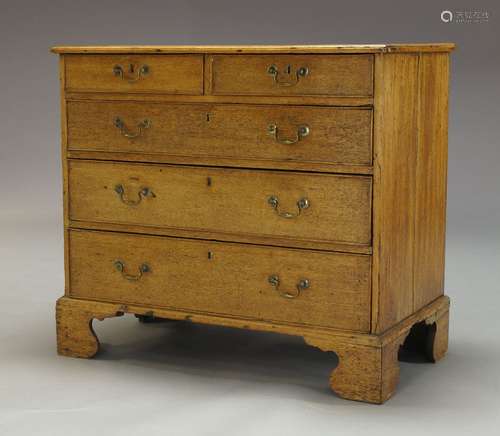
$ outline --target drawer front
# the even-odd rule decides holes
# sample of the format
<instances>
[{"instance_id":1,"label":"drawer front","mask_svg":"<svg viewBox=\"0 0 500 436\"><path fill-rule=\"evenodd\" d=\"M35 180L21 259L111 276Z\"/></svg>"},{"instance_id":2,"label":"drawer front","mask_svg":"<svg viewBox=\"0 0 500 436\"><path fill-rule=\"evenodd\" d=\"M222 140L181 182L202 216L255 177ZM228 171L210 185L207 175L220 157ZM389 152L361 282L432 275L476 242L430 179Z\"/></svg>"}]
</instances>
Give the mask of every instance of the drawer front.
<instances>
[{"instance_id":1,"label":"drawer front","mask_svg":"<svg viewBox=\"0 0 500 436\"><path fill-rule=\"evenodd\" d=\"M125 92L153 92L171 94L190 94L199 95L203 93L203 56L199 55L65 55L66 90L70 91Z\"/></svg>"},{"instance_id":2,"label":"drawer front","mask_svg":"<svg viewBox=\"0 0 500 436\"><path fill-rule=\"evenodd\" d=\"M287 96L296 95L349 96L353 97L372 96L373 92L373 55L365 55L217 55L209 57L209 66L211 73L211 93L218 95L272 95Z\"/></svg>"},{"instance_id":3,"label":"drawer front","mask_svg":"<svg viewBox=\"0 0 500 436\"><path fill-rule=\"evenodd\" d=\"M372 165L371 141L372 110L366 109L296 106L173 104L126 102L98 102L70 101L67 106L68 126L68 146L70 150L85 150L129 153L133 152L182 156L257 159L269 160L273 162L286 161Z\"/></svg>"},{"instance_id":4,"label":"drawer front","mask_svg":"<svg viewBox=\"0 0 500 436\"><path fill-rule=\"evenodd\" d=\"M244 244L222 243L175 238L143 236L102 232L70 231L70 294L75 297L132 304L148 305L214 313L275 321L315 325L368 332L370 308L370 256L276 248Z\"/></svg>"},{"instance_id":5,"label":"drawer front","mask_svg":"<svg viewBox=\"0 0 500 436\"><path fill-rule=\"evenodd\" d=\"M69 181L70 219L74 220L160 227L270 237L282 237L296 240L338 242L369 246L371 242L371 177L246 170L98 162L69 160Z\"/></svg>"}]
</instances>

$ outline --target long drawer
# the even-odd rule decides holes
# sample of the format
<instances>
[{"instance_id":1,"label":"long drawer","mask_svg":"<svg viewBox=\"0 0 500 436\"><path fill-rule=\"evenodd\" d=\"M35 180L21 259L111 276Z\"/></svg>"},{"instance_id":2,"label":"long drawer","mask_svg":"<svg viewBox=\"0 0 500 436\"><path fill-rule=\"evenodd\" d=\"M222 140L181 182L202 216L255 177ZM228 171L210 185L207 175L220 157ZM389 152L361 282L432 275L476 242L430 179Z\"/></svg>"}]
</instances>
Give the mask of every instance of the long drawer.
<instances>
[{"instance_id":1,"label":"long drawer","mask_svg":"<svg viewBox=\"0 0 500 436\"><path fill-rule=\"evenodd\" d=\"M69 160L69 215L71 220L124 224L271 237L283 237L296 240L337 242L367 246L371 245L371 177L234 169Z\"/></svg>"},{"instance_id":2,"label":"long drawer","mask_svg":"<svg viewBox=\"0 0 500 436\"><path fill-rule=\"evenodd\" d=\"M270 160L270 164L276 162L300 162L372 165L372 111L368 108L350 108L264 105L176 104L145 102L122 102L69 101L67 105L68 133L68 150L102 151L123 153L126 160L126 153L162 154L168 156L209 157Z\"/></svg>"},{"instance_id":3,"label":"long drawer","mask_svg":"<svg viewBox=\"0 0 500 436\"><path fill-rule=\"evenodd\" d=\"M66 81L66 90L71 91L119 92L133 93L138 92L151 92L167 94L179 94L198 95L203 94L203 55L134 55L130 54L102 55L78 55L65 55Z\"/></svg>"},{"instance_id":4,"label":"long drawer","mask_svg":"<svg viewBox=\"0 0 500 436\"><path fill-rule=\"evenodd\" d=\"M227 95L272 95L283 96L300 95L305 96L309 95L356 96L371 96L373 92L373 56L369 54L363 55L273 55L214 55L208 57L208 70L211 74L208 89L212 94Z\"/></svg>"},{"instance_id":5,"label":"long drawer","mask_svg":"<svg viewBox=\"0 0 500 436\"><path fill-rule=\"evenodd\" d=\"M69 234L70 260L70 295L74 297L124 303L166 307L276 321L332 327L366 332L369 328L370 316L370 256L274 248L244 244L222 243L175 238L143 236L114 233L71 230Z\"/></svg>"}]
</instances>

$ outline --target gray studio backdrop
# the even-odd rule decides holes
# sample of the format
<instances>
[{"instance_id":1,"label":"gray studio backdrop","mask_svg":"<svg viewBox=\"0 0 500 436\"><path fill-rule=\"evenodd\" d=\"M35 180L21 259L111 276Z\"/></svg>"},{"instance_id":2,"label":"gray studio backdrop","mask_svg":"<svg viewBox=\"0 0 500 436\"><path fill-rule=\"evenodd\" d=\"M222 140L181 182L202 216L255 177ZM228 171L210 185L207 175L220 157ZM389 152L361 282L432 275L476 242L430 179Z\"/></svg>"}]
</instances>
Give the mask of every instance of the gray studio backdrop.
<instances>
[{"instance_id":1,"label":"gray studio backdrop","mask_svg":"<svg viewBox=\"0 0 500 436\"><path fill-rule=\"evenodd\" d=\"M135 396L134 411L116 417L115 429L124 428L134 412L147 415L152 398L169 402L174 397L197 413L204 408L195 399L211 400L209 392L221 396L220 385L230 390L228 380L238 380L237 395L224 406L251 410L248 401L270 401L262 411L269 419L260 434L286 422L288 434L309 432L333 422L345 434L360 429L364 416L370 416L370 428L397 433L408 417L406 411L415 407L433 428L454 428L455 435L475 431L478 418L488 427L499 420L492 412L499 409L499 376L495 371L500 365L498 312L500 304L500 4L496 1L320 1L316 0L180 1L154 0L2 1L0 7L0 350L0 434L35 434L56 434L54 429L65 428L59 419L61 409L79 425L70 434L92 430L91 420L105 418L78 396L90 400L90 390L106 404L123 380L107 390L103 371L115 371L133 379L137 368L150 376L118 391L124 397ZM91 363L55 357L53 302L63 291L63 271L59 107L57 57L48 51L53 44L259 44L429 42L456 42L457 49L452 56L449 138L449 164L446 290L453 300L450 351L444 362L432 368L402 364L403 378L399 396L378 411L359 404L348 420L330 415L351 406L322 391L326 379L310 377L308 368L328 368L327 360L295 342L279 339L285 359L277 361L272 343L262 335L229 332L199 335L211 345L188 357L172 345L159 359L157 350L149 343L152 353L138 351L131 345L121 354L112 346L107 355L118 362L95 361ZM158 333L139 333L136 323L113 320L98 326L105 340L113 344L139 344ZM472 23L442 22L442 10L487 12L488 22ZM204 431L192 434L209 434L212 428L223 434L225 426L209 419L189 422L186 426L204 425ZM246 354L237 347L242 343L254 343L254 352ZM287 384L309 391L305 394L285 390ZM187 388L193 374L202 387ZM163 397L175 385L182 394ZM176 424L171 408L163 417ZM233 341L234 348L225 349L221 341ZM259 429L260 421L240 433L252 434L249 428ZM168 388L156 391L154 387L167 381ZM210 347L220 350L220 356L213 357ZM384 417L393 421L388 428L382 421ZM282 420L274 417L271 411L280 411ZM230 370L220 362L231 359ZM174 383L172 374L178 374L182 381ZM305 416L300 402L306 397ZM151 390L141 395L145 383ZM159 425L162 419L148 415ZM405 434L418 431L414 425ZM283 378L280 367L289 372ZM254 364L245 365L248 356Z\"/></svg>"}]
</instances>

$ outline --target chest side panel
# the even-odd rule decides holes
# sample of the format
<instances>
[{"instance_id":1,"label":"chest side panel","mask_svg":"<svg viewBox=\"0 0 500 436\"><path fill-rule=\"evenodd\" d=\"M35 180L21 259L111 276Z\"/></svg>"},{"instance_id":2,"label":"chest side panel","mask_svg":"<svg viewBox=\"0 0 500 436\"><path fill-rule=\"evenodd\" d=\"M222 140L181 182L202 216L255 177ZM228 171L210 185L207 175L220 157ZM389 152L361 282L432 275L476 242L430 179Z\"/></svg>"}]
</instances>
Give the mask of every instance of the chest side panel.
<instances>
[{"instance_id":1,"label":"chest side panel","mask_svg":"<svg viewBox=\"0 0 500 436\"><path fill-rule=\"evenodd\" d=\"M374 234L372 332L381 333L443 294L444 256L447 135L448 54L409 53L376 55L375 71L374 146L374 202L373 210Z\"/></svg>"}]
</instances>

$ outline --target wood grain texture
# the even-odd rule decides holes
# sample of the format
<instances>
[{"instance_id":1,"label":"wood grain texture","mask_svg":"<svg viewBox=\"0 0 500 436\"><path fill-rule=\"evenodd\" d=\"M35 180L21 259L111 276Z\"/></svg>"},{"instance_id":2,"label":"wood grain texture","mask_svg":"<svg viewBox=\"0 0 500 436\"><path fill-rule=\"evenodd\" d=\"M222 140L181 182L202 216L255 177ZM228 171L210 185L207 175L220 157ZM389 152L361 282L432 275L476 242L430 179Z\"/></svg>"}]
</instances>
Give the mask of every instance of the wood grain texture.
<instances>
[{"instance_id":1,"label":"wood grain texture","mask_svg":"<svg viewBox=\"0 0 500 436\"><path fill-rule=\"evenodd\" d=\"M429 350L429 359L435 363L442 359L445 355L448 349L449 331L449 309L445 313L435 319L433 329L433 335L430 342L432 344ZM429 319L426 323L430 323Z\"/></svg>"},{"instance_id":2,"label":"wood grain texture","mask_svg":"<svg viewBox=\"0 0 500 436\"><path fill-rule=\"evenodd\" d=\"M203 94L203 56L197 55L169 55L165 56L132 54L120 55L81 55L71 54L66 56L66 90L73 91L141 92L152 92L172 94ZM124 78L113 74L113 68L119 64L125 72ZM142 65L148 65L148 74L139 76L138 72ZM134 73L129 72L130 65L134 65ZM137 81L129 81L129 77Z\"/></svg>"},{"instance_id":3,"label":"wood grain texture","mask_svg":"<svg viewBox=\"0 0 500 436\"><path fill-rule=\"evenodd\" d=\"M374 298L378 303L374 308L373 325L374 332L382 332L413 312L413 261L415 201L415 161L417 142L416 133L417 129L416 108L418 85L418 55L396 54L390 55L376 56L376 70L374 124L374 170L373 241L374 259L373 276Z\"/></svg>"},{"instance_id":4,"label":"wood grain texture","mask_svg":"<svg viewBox=\"0 0 500 436\"><path fill-rule=\"evenodd\" d=\"M122 101L180 103L207 103L256 104L273 106L276 105L296 105L319 106L360 107L372 108L373 103L373 97L326 96L270 96L248 95L229 96L227 95L183 95L152 93L142 93L140 92L134 93L93 92L89 91L78 92L70 91L65 93L67 100L84 101Z\"/></svg>"},{"instance_id":5,"label":"wood grain texture","mask_svg":"<svg viewBox=\"0 0 500 436\"><path fill-rule=\"evenodd\" d=\"M136 225L191 230L204 230L223 233L287 238L308 241L341 242L347 244L371 246L371 178L362 176L338 176L334 175L192 167L114 163L70 160L69 164L70 216L71 220ZM282 218L268 202L270 195L279 198L279 212L298 213L297 202L304 197L308 199L310 206L293 219ZM123 198L127 201L141 202L135 206L125 204L115 190L116 185L122 185L124 190ZM152 191L152 195L140 196L139 192L146 187Z\"/></svg>"},{"instance_id":6,"label":"wood grain texture","mask_svg":"<svg viewBox=\"0 0 500 436\"><path fill-rule=\"evenodd\" d=\"M381 404L391 397L395 392L399 380L400 370L398 360L398 353L414 325L423 322L439 326L435 333L428 337L429 348L434 361L443 357L447 349L448 327L448 316L449 298L441 297L397 324L389 331L382 335L372 337L377 338L378 343L374 348L372 344L363 343L353 340L343 341L338 338L331 340L327 337L321 336L304 337L307 343L317 347L324 351L332 351L336 353L339 359L338 366L332 371L330 379L330 387L340 396L347 399Z\"/></svg>"},{"instance_id":7,"label":"wood grain texture","mask_svg":"<svg viewBox=\"0 0 500 436\"><path fill-rule=\"evenodd\" d=\"M273 322L218 314L202 313L192 310L188 311L159 307L154 307L138 304L125 304L91 300L72 297L61 297L58 301L68 301L76 304L81 304L81 310L85 310L93 318L98 318L98 313L118 314L135 314L162 319L179 320L208 325L218 325L233 328L248 329L256 331L277 333L304 337L307 341L321 341L328 340L330 344L344 344L348 343L364 345L372 347L381 347L379 336L363 333L358 333L352 331L305 325L296 325L284 322ZM92 316L93 312L97 315Z\"/></svg>"},{"instance_id":8,"label":"wood grain texture","mask_svg":"<svg viewBox=\"0 0 500 436\"><path fill-rule=\"evenodd\" d=\"M65 85L65 55L61 55L59 58L59 78L60 100L60 126L61 130L60 135L62 186L63 218L63 224L64 228L63 232L64 244L64 270L69 272L69 246L68 231L67 231L69 223L69 184L67 175L68 171L68 165L67 160L68 156L67 147L67 112L66 101L64 93ZM64 294L69 295L69 276L65 274L65 281Z\"/></svg>"},{"instance_id":9,"label":"wood grain texture","mask_svg":"<svg viewBox=\"0 0 500 436\"><path fill-rule=\"evenodd\" d=\"M285 249L182 239L72 230L70 234L71 260L71 296L94 300L174 308L280 322L331 327L368 333L370 326L370 274L371 260L369 256ZM297 284L304 279L309 280L309 288L302 290L296 298L283 298L282 293L297 294ZM278 275L280 283L278 287L272 286L268 280L271 275ZM118 259L126 266L123 272L117 271L114 264ZM145 262L151 270L141 275L138 268ZM127 279L124 274L133 275L137 280Z\"/></svg>"},{"instance_id":10,"label":"wood grain texture","mask_svg":"<svg viewBox=\"0 0 500 436\"><path fill-rule=\"evenodd\" d=\"M419 104L417 137L416 174L415 234L414 257L414 310L419 309L443 294L444 290L445 231L446 213L447 155L448 129L448 90L449 58L447 54L421 54L419 61Z\"/></svg>"},{"instance_id":11,"label":"wood grain texture","mask_svg":"<svg viewBox=\"0 0 500 436\"><path fill-rule=\"evenodd\" d=\"M325 341L321 339L306 339L306 342L325 351L332 351L337 354L339 361L338 365L332 372L330 378L330 388L341 397L346 399L379 404L383 403L389 399L395 391L399 380L399 372L398 353L409 330L405 330L391 342L375 347L357 344L353 341L346 343Z\"/></svg>"},{"instance_id":12,"label":"wood grain texture","mask_svg":"<svg viewBox=\"0 0 500 436\"><path fill-rule=\"evenodd\" d=\"M339 364L330 377L330 387L344 398L381 404L394 393L399 376L398 350L413 345L433 363L444 357L448 347L449 299L443 295L449 54L454 44L404 44L296 46L157 46L55 47L53 51L60 53L61 109L64 207L66 295L56 303L58 352L67 356L92 357L100 347L91 321L126 313L302 336L307 344L338 354ZM270 122L276 123L285 137L293 137L295 127L306 118L311 134L293 146L277 144L265 132ZM154 126L138 139L125 139L112 124L114 111L131 130L144 117L151 117ZM279 68L279 80L295 74L296 66L307 66L310 72L291 87L277 86L267 71L270 59ZM132 84L113 74L114 64L139 66L148 63L151 71ZM276 195L284 211L295 212L299 198L308 197L311 206L294 219L280 218L267 202L269 195ZM279 275L279 290L294 292L299 281L307 277L310 286L293 299L283 298L268 280L271 274ZM137 205L124 204L115 190L117 183L124 187L123 200ZM145 262L149 269L140 275L138 267ZM138 194L147 185L154 194ZM116 270L116 260L123 261L123 271Z\"/></svg>"},{"instance_id":13,"label":"wood grain texture","mask_svg":"<svg viewBox=\"0 0 500 436\"><path fill-rule=\"evenodd\" d=\"M170 155L196 158L251 159L267 160L269 168L279 167L282 162L293 162L331 164L372 165L371 133L372 129L372 112L368 109L348 109L296 106L233 105L185 104L162 104L127 102L95 102L71 101L67 103L68 119L68 150L83 150ZM124 122L127 133L140 134L139 126L146 118L150 123L150 127L143 130L139 137L129 138L114 124L117 117ZM308 126L309 134L303 137L297 136L300 126ZM269 133L269 125L277 125L277 135ZM298 141L293 144L282 144L283 140Z\"/></svg>"},{"instance_id":14,"label":"wood grain texture","mask_svg":"<svg viewBox=\"0 0 500 436\"><path fill-rule=\"evenodd\" d=\"M198 239L222 242L234 242L277 247L311 249L322 251L336 251L342 253L367 254L372 254L372 246L358 245L350 243L336 242L316 240L303 240L290 237L283 237L237 233L227 233L205 229L182 229L178 228L124 224L73 220L69 219L69 227L73 229L90 230L99 230L117 232L123 232L139 234L165 236Z\"/></svg>"},{"instance_id":15,"label":"wood grain texture","mask_svg":"<svg viewBox=\"0 0 500 436\"><path fill-rule=\"evenodd\" d=\"M58 350L60 354L75 357L92 357L98 350L98 340L90 326L93 318L102 319L129 313L172 319L180 319L194 322L263 331L268 331L303 337L306 343L326 351L333 351L339 356L339 365L333 370L330 380L331 388L340 396L347 399L376 403L383 403L394 393L399 377L399 365L397 359L399 349L414 323L433 319L440 323L441 336L436 335L434 349L443 351L448 326L447 307L449 301L446 297L442 297L414 314L408 319L395 326L390 336L386 334L381 336L300 325L294 325L208 314L139 305L122 304L63 297L57 303Z\"/></svg>"},{"instance_id":16,"label":"wood grain texture","mask_svg":"<svg viewBox=\"0 0 500 436\"><path fill-rule=\"evenodd\" d=\"M372 332L382 332L444 293L444 244L445 236L448 84L448 54L393 54L376 56L375 106L374 113L374 144L373 263L373 289Z\"/></svg>"},{"instance_id":17,"label":"wood grain texture","mask_svg":"<svg viewBox=\"0 0 500 436\"><path fill-rule=\"evenodd\" d=\"M323 95L350 96L371 96L373 85L373 55L347 55L341 56L329 55L242 55L234 56L214 55L207 57L207 73L209 77L207 94L224 95ZM274 66L279 70L276 79L268 73L269 66ZM297 71L301 68L307 68L309 72L306 76L297 78ZM276 81L294 84L290 86L282 86Z\"/></svg>"},{"instance_id":18,"label":"wood grain texture","mask_svg":"<svg viewBox=\"0 0 500 436\"><path fill-rule=\"evenodd\" d=\"M101 320L123 314L119 309L111 306L101 305L101 306L74 299L63 297L58 300L56 306L56 320L57 334L58 354L71 357L89 358L94 356L99 351L99 341L92 327L92 322L94 318Z\"/></svg>"},{"instance_id":19,"label":"wood grain texture","mask_svg":"<svg viewBox=\"0 0 500 436\"><path fill-rule=\"evenodd\" d=\"M338 367L332 372L330 382L332 389L343 398L379 404L384 402L392 396L399 381L399 374L398 351L404 340L404 335L391 343L387 344L380 348L372 348L350 345L338 351L339 363Z\"/></svg>"},{"instance_id":20,"label":"wood grain texture","mask_svg":"<svg viewBox=\"0 0 500 436\"><path fill-rule=\"evenodd\" d=\"M412 314L381 334L377 335L382 345L393 342L397 338L412 328L417 323L424 321L429 325L434 323L449 311L450 303L449 297L442 295L435 300Z\"/></svg>"},{"instance_id":21,"label":"wood grain texture","mask_svg":"<svg viewBox=\"0 0 500 436\"><path fill-rule=\"evenodd\" d=\"M449 307L444 307L439 311L434 313L430 316L422 321L413 325L403 346L406 352L413 356L418 353L429 361L434 363L443 358L448 348Z\"/></svg>"},{"instance_id":22,"label":"wood grain texture","mask_svg":"<svg viewBox=\"0 0 500 436\"><path fill-rule=\"evenodd\" d=\"M55 53L118 53L122 54L137 53L223 53L231 54L260 53L319 53L332 54L353 53L416 52L451 52L455 47L455 43L422 43L418 44L347 44L337 45L333 44L325 45L208 45L126 45L90 46L55 46L50 50Z\"/></svg>"},{"instance_id":23,"label":"wood grain texture","mask_svg":"<svg viewBox=\"0 0 500 436\"><path fill-rule=\"evenodd\" d=\"M217 167L235 167L259 169L274 169L298 171L333 173L343 174L364 175L369 175L373 174L373 169L372 165L356 165L336 163L329 163L305 161L294 161L290 160L272 161L264 159L254 158L228 157L180 156L157 153L115 152L84 150L67 150L67 159L100 160L123 161L150 163L159 163L202 166Z\"/></svg>"},{"instance_id":24,"label":"wood grain texture","mask_svg":"<svg viewBox=\"0 0 500 436\"><path fill-rule=\"evenodd\" d=\"M399 379L398 353L414 325L423 322L438 326L427 339L433 362L443 357L447 349L448 339L448 316L449 298L441 297L397 324L389 331L381 335L371 335L379 341L376 346L352 340L344 341L335 338L332 342L323 336L305 337L307 343L317 347L324 351L332 351L336 353L339 359L339 364L332 372L330 379L330 387L340 396L347 399L380 404L388 400L395 392Z\"/></svg>"}]
</instances>

